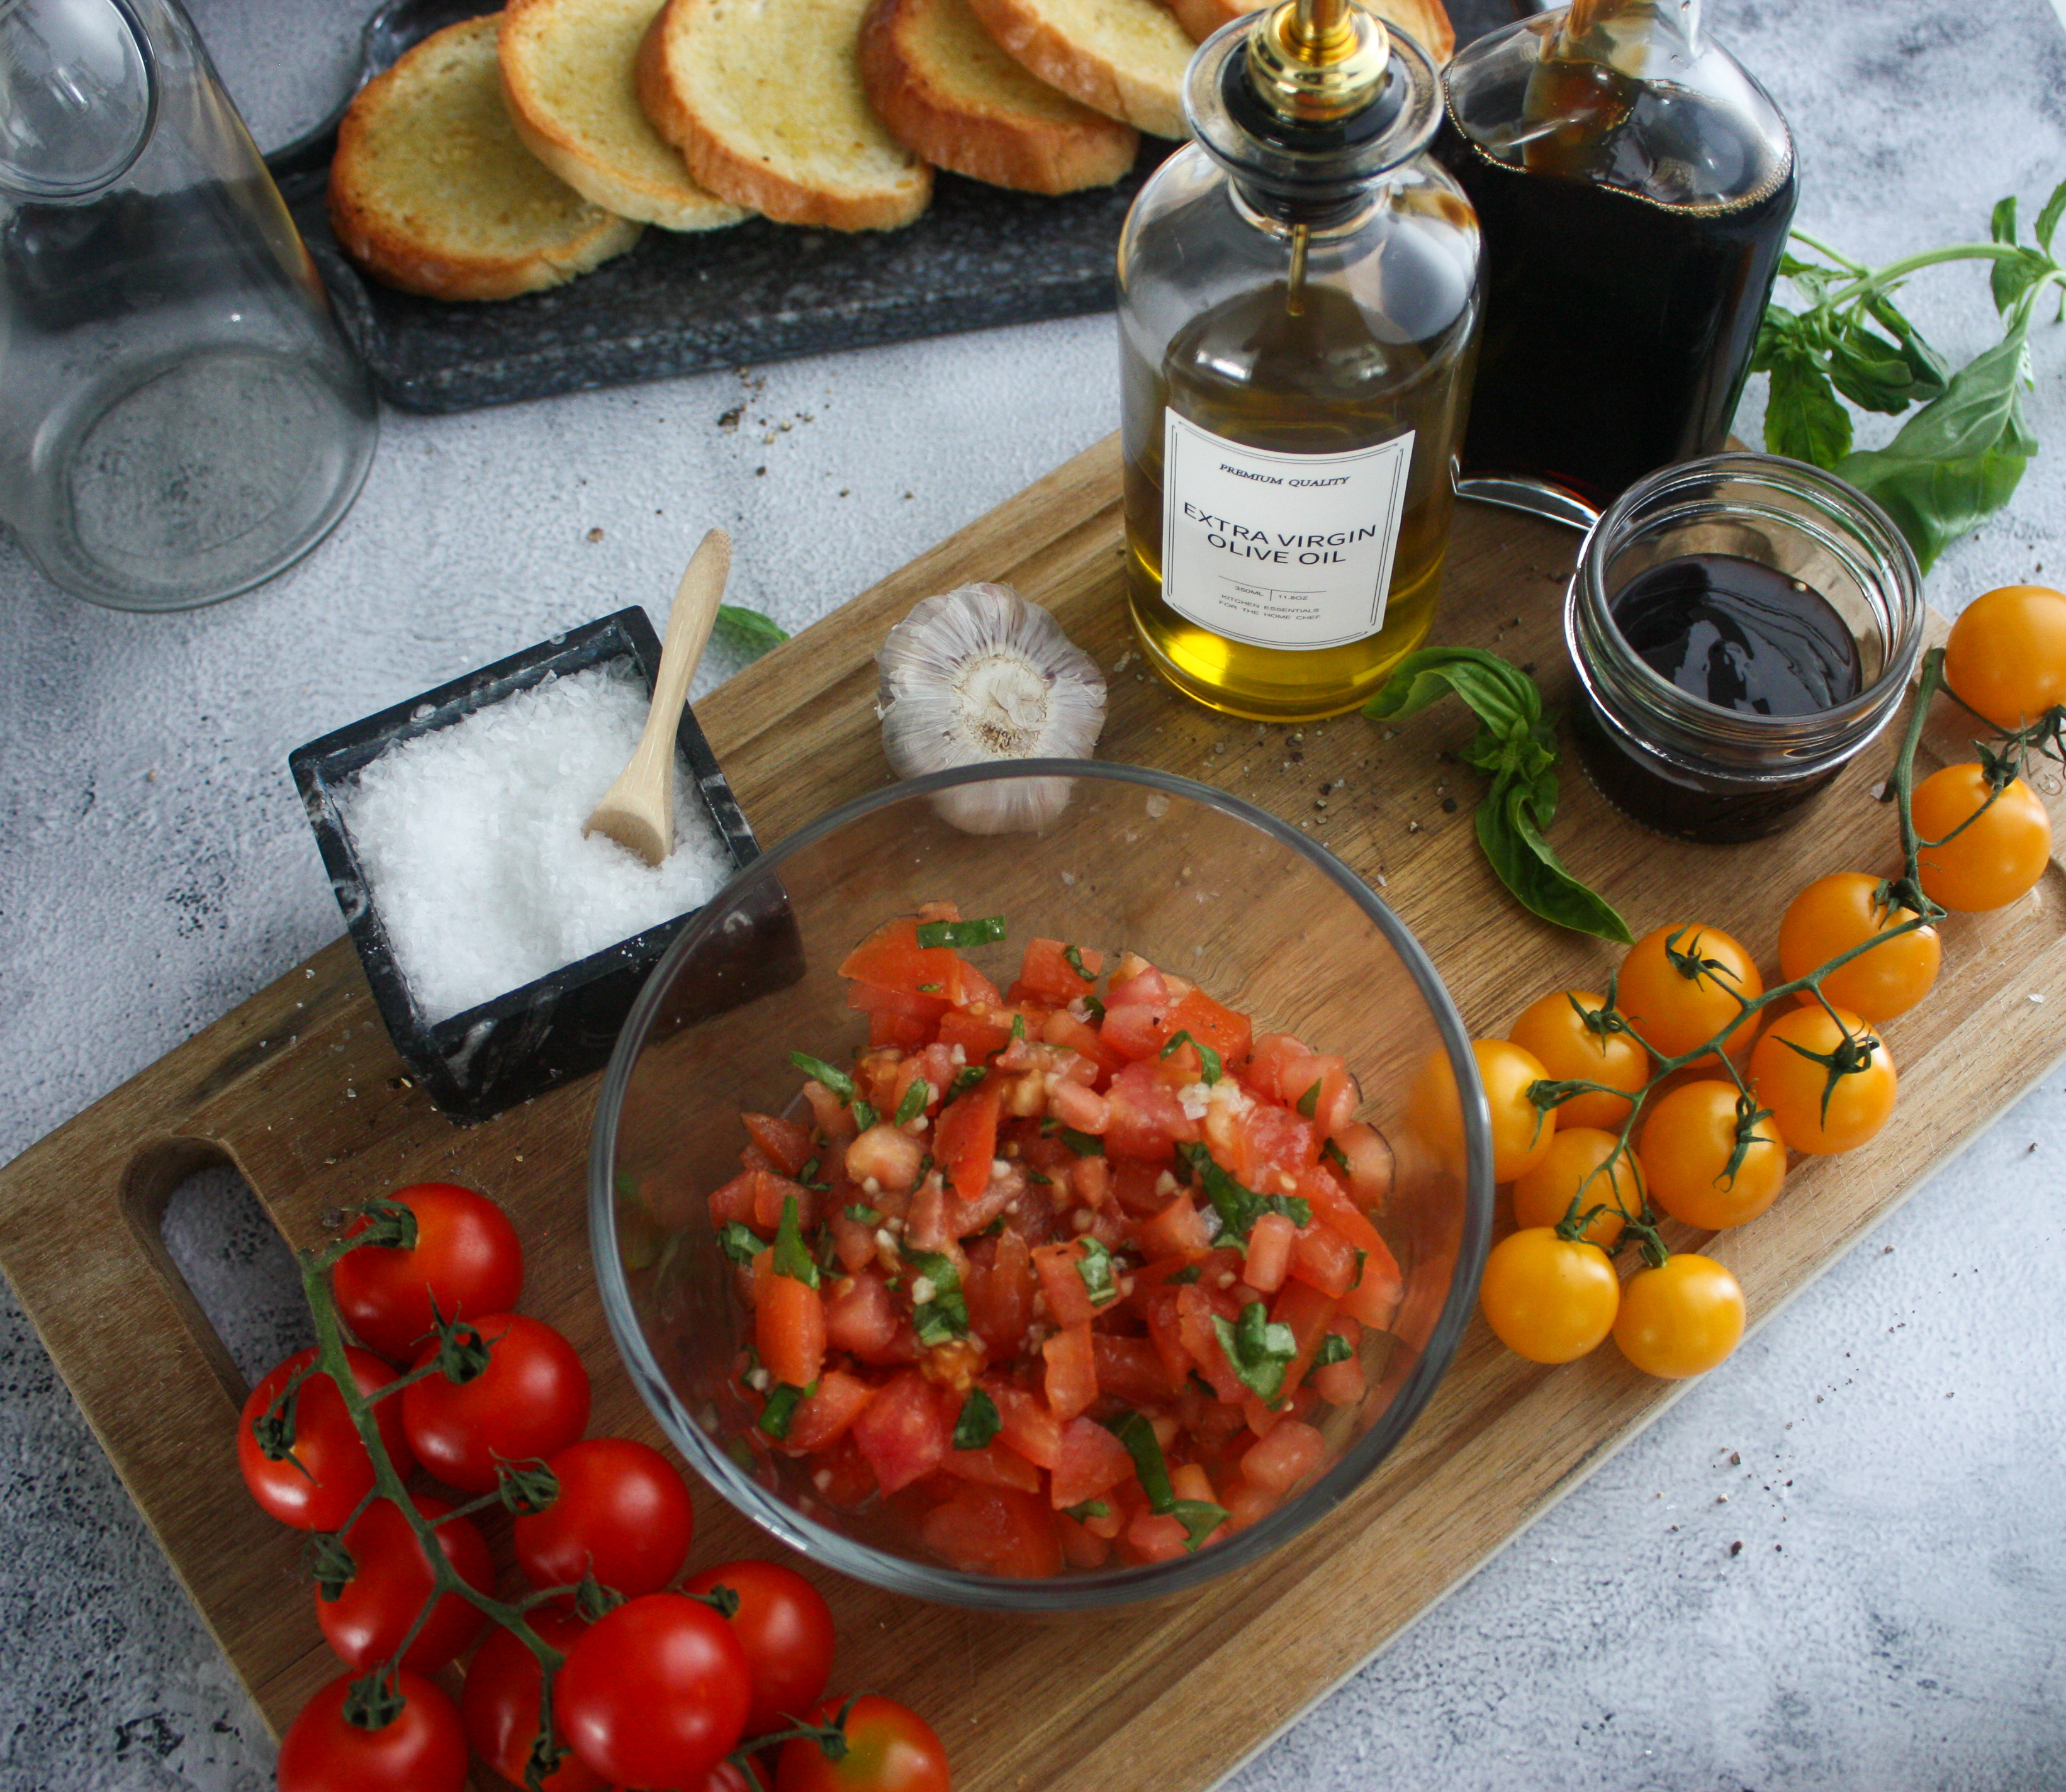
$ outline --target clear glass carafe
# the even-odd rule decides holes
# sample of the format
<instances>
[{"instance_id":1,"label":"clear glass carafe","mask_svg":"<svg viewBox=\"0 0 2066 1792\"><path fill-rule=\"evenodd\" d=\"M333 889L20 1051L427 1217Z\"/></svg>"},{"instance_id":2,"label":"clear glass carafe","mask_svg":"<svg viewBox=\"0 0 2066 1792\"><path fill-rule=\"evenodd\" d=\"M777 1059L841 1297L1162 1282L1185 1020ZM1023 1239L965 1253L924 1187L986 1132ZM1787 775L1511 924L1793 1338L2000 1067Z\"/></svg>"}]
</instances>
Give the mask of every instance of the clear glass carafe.
<instances>
[{"instance_id":1,"label":"clear glass carafe","mask_svg":"<svg viewBox=\"0 0 2066 1792\"><path fill-rule=\"evenodd\" d=\"M1636 479L1662 466L1720 451L1743 387L1797 200L1793 145L1785 123L1765 91L1702 30L1699 0L1577 0L1473 43L1444 69L1445 115L1435 152L1470 196L1485 232L1485 318L1473 411L1463 448L1464 493L1583 524Z\"/></svg>"},{"instance_id":2,"label":"clear glass carafe","mask_svg":"<svg viewBox=\"0 0 2066 1792\"><path fill-rule=\"evenodd\" d=\"M1439 81L1426 54L1359 7L1315 8L1309 0L1237 21L1201 47L1189 72L1185 103L1196 140L1166 160L1134 203L1120 245L1119 306L1129 599L1137 631L1151 662L1181 690L1217 710L1266 720L1310 719L1362 703L1428 631L1452 513L1452 462L1468 403L1477 316L1478 237L1469 203L1424 150L1439 119ZM1298 67L1298 31L1334 30L1345 54Z\"/></svg>"},{"instance_id":3,"label":"clear glass carafe","mask_svg":"<svg viewBox=\"0 0 2066 1792\"><path fill-rule=\"evenodd\" d=\"M306 552L342 517L361 485L377 439L377 411L368 377L338 330L315 271L258 154L177 0L0 0L0 515L49 578L82 597L129 610L177 609L225 597L270 577Z\"/></svg>"}]
</instances>

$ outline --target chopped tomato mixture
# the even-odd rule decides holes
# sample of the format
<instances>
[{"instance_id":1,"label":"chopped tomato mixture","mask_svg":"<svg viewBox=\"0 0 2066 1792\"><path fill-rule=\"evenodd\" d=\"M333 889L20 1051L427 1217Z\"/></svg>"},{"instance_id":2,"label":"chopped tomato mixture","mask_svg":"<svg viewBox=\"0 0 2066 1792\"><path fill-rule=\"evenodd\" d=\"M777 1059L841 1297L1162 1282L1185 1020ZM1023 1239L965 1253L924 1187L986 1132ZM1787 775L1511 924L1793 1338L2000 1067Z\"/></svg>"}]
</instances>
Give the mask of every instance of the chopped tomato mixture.
<instances>
[{"instance_id":1,"label":"chopped tomato mixture","mask_svg":"<svg viewBox=\"0 0 2066 1792\"><path fill-rule=\"evenodd\" d=\"M1197 987L1128 953L1111 967L1092 949L1036 937L1002 994L960 949L1002 940L1005 924L937 904L878 928L840 967L870 1040L846 1066L794 1052L808 1119L746 1114L743 1172L709 1196L710 1213L754 1320L739 1380L756 1451L801 1459L817 1495L834 1507L881 1507L934 1555L964 1571L1021 1578L1161 1560L1257 1523L1332 1462L1323 1409L1356 1406L1367 1394L1363 1334L1391 1325L1402 1292L1399 1268L1375 1221L1391 1188L1392 1156L1380 1135L1352 1119L1361 1095L1345 1062L1252 1025Z\"/></svg>"}]
</instances>

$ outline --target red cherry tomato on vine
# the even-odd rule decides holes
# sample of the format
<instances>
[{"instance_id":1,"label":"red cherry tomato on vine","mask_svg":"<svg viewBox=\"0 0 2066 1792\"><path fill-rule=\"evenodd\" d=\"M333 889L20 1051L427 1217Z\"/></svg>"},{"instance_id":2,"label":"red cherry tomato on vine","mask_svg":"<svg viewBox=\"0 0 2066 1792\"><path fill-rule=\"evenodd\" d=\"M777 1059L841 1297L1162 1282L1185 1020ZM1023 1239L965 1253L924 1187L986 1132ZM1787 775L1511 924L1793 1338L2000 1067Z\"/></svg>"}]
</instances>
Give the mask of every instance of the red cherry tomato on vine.
<instances>
[{"instance_id":1,"label":"red cherry tomato on vine","mask_svg":"<svg viewBox=\"0 0 2066 1792\"><path fill-rule=\"evenodd\" d=\"M262 1509L282 1522L305 1531L331 1531L346 1522L374 1484L373 1466L334 1384L326 1374L314 1373L302 1382L294 1401L292 1459L270 1460L262 1452L253 1429L292 1375L317 1358L314 1349L297 1353L274 1368L253 1388L241 1411L237 1436L239 1464L247 1486ZM399 1398L381 1402L374 1407L380 1436L397 1472L406 1477L415 1464L405 1432ZM368 1395L395 1379L391 1368L367 1351L347 1346L347 1355L359 1393Z\"/></svg>"},{"instance_id":2,"label":"red cherry tomato on vine","mask_svg":"<svg viewBox=\"0 0 2066 1792\"><path fill-rule=\"evenodd\" d=\"M598 1619L572 1646L555 1684L555 1713L563 1732L585 1766L612 1780L637 1788L670 1788L693 1783L708 1774L738 1742L751 1700L751 1674L743 1651L726 1620L702 1602L678 1593L660 1592L630 1600Z\"/></svg>"},{"instance_id":3,"label":"red cherry tomato on vine","mask_svg":"<svg viewBox=\"0 0 2066 1792\"><path fill-rule=\"evenodd\" d=\"M704 1570L684 1583L684 1592L704 1596L722 1584L739 1596L739 1608L729 1620L747 1660L753 1693L743 1732L748 1737L788 1726L821 1700L830 1676L835 1644L833 1619L824 1599L807 1579L784 1564L760 1559L741 1559Z\"/></svg>"},{"instance_id":4,"label":"red cherry tomato on vine","mask_svg":"<svg viewBox=\"0 0 2066 1792\"><path fill-rule=\"evenodd\" d=\"M363 1344L397 1365L411 1361L433 1330L432 1298L446 1320L508 1311L516 1305L524 1282L521 1251L515 1228L499 1206L476 1191L448 1183L422 1183L398 1190L389 1199L412 1211L418 1229L414 1248L369 1245L351 1251L338 1260L332 1272L333 1292L340 1313ZM347 1238L365 1230L369 1222L362 1218L346 1230Z\"/></svg>"},{"instance_id":5,"label":"red cherry tomato on vine","mask_svg":"<svg viewBox=\"0 0 2066 1792\"><path fill-rule=\"evenodd\" d=\"M433 1577L411 1525L391 1500L373 1501L343 1539L356 1571L334 1600L316 1596L318 1623L331 1648L347 1665L363 1673L385 1664L403 1641L432 1590ZM459 1593L442 1595L402 1659L404 1666L429 1675L455 1658L480 1632L484 1616ZM411 1495L418 1512L433 1521L439 1547L463 1580L485 1594L494 1591L494 1566L488 1545L470 1519L448 1516L452 1507L428 1495Z\"/></svg>"},{"instance_id":6,"label":"red cherry tomato on vine","mask_svg":"<svg viewBox=\"0 0 2066 1792\"><path fill-rule=\"evenodd\" d=\"M434 1683L405 1669L398 1676L403 1709L387 1725L375 1730L362 1729L347 1720L342 1709L354 1677L341 1677L315 1694L294 1721L282 1741L277 1764L278 1792L462 1792L467 1780L469 1754L459 1716L452 1701Z\"/></svg>"},{"instance_id":7,"label":"red cherry tomato on vine","mask_svg":"<svg viewBox=\"0 0 2066 1792\"><path fill-rule=\"evenodd\" d=\"M489 1350L489 1365L472 1380L458 1384L438 1373L408 1385L401 1396L403 1420L411 1443L422 1466L448 1485L474 1494L492 1491L497 1484L496 1463L549 1457L578 1439L587 1425L590 1401L589 1378L576 1351L558 1332L543 1321L525 1315L494 1313L472 1321ZM435 1360L440 1349L435 1342L418 1358L418 1367Z\"/></svg>"},{"instance_id":8,"label":"red cherry tomato on vine","mask_svg":"<svg viewBox=\"0 0 2066 1792\"><path fill-rule=\"evenodd\" d=\"M1920 839L1942 843L1922 846L1918 856L1919 879L1925 894L1948 910L1979 912L2004 907L2034 887L2049 862L2051 833L2048 815L2042 803L2023 780L2015 778L1980 814L1989 793L1982 767L1975 762L1944 766L1914 791L1911 814Z\"/></svg>"},{"instance_id":9,"label":"red cherry tomato on vine","mask_svg":"<svg viewBox=\"0 0 2066 1792\"><path fill-rule=\"evenodd\" d=\"M1909 926L1822 978L1821 989L1828 1001L1875 1021L1886 1021L1913 1007L1929 991L1939 970L1942 946L1934 927L1914 925L1918 917L1909 910L1880 900L1882 881L1864 873L1845 872L1823 876L1800 891L1785 912L1779 932L1780 977L1790 981L1877 936ZM1813 992L1803 990L1796 998L1805 1005L1816 1001Z\"/></svg>"},{"instance_id":10,"label":"red cherry tomato on vine","mask_svg":"<svg viewBox=\"0 0 2066 1792\"><path fill-rule=\"evenodd\" d=\"M1748 953L1731 936L1716 928L1675 921L1651 932L1629 950L1618 973L1617 998L1620 1009L1643 1040L1663 1057L1676 1057L1721 1033L1743 1009L1736 997L1754 1001L1764 991L1761 978ZM1752 1014L1730 1031L1723 1048L1732 1055L1748 1044L1758 1022ZM1712 1053L1695 1062L1712 1063Z\"/></svg>"},{"instance_id":11,"label":"red cherry tomato on vine","mask_svg":"<svg viewBox=\"0 0 2066 1792\"><path fill-rule=\"evenodd\" d=\"M516 1633L497 1624L483 1641L468 1665L459 1707L468 1741L496 1773L521 1788L537 1736L541 1677L537 1659ZM574 1612L543 1605L527 1613L527 1620L542 1640L565 1654L585 1632L589 1625ZM568 1753L544 1782L545 1792L598 1792L608 1782ZM556 1734L565 1741L564 1726L556 1724Z\"/></svg>"},{"instance_id":12,"label":"red cherry tomato on vine","mask_svg":"<svg viewBox=\"0 0 2066 1792\"><path fill-rule=\"evenodd\" d=\"M842 1760L831 1761L818 1742L806 1737L784 1742L776 1762L776 1792L951 1792L949 1766L943 1745L929 1724L907 1708L885 1697L865 1694L853 1701L843 1724L849 1746ZM821 1704L812 1721L828 1725L839 1718L844 1701L832 1700Z\"/></svg>"},{"instance_id":13,"label":"red cherry tomato on vine","mask_svg":"<svg viewBox=\"0 0 2066 1792\"><path fill-rule=\"evenodd\" d=\"M2066 594L2048 588L2026 585L1998 588L1973 601L1954 623L1946 645L1945 673L1950 686L1960 698L2002 730L2015 730L2036 720L2052 706L2066 702Z\"/></svg>"},{"instance_id":14,"label":"red cherry tomato on vine","mask_svg":"<svg viewBox=\"0 0 2066 1792\"><path fill-rule=\"evenodd\" d=\"M559 1483L558 1495L544 1511L517 1517L512 1529L516 1554L526 1578L537 1589L574 1585L588 1572L602 1585L627 1598L658 1591L673 1580L687 1559L694 1530L691 1495L679 1472L658 1450L631 1438L602 1438L573 1443L549 1458L548 1466Z\"/></svg>"},{"instance_id":15,"label":"red cherry tomato on vine","mask_svg":"<svg viewBox=\"0 0 2066 1792\"><path fill-rule=\"evenodd\" d=\"M1719 1262L1696 1253L1675 1253L1661 1267L1641 1268L1626 1283L1612 1332L1625 1357L1639 1369L1662 1377L1682 1378L1707 1371L1726 1358L1742 1337L1746 1313L1741 1288L1732 1272Z\"/></svg>"}]
</instances>

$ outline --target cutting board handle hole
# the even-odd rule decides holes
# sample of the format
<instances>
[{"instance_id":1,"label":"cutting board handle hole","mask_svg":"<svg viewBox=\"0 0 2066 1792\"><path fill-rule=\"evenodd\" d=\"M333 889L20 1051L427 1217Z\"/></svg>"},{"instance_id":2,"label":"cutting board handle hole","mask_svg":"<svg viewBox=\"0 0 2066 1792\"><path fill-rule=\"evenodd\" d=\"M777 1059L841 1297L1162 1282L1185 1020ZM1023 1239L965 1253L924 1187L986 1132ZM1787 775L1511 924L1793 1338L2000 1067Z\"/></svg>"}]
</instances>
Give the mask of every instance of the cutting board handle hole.
<instances>
[{"instance_id":1,"label":"cutting board handle hole","mask_svg":"<svg viewBox=\"0 0 2066 1792\"><path fill-rule=\"evenodd\" d=\"M191 1139L169 1139L148 1147L133 1161L123 1188L123 1212L201 1350L232 1397L241 1404L248 1388L284 1357L314 1341L290 1248L243 1176L217 1146Z\"/></svg>"}]
</instances>

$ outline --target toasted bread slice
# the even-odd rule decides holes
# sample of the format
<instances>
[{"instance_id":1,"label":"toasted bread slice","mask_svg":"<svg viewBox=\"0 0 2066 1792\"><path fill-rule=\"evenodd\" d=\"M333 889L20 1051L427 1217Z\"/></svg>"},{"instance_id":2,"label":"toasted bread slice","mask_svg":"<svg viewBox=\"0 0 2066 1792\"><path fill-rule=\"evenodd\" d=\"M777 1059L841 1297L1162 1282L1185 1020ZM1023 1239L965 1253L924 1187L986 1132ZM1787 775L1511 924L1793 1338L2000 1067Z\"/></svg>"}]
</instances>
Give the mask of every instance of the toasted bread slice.
<instances>
[{"instance_id":1,"label":"toasted bread slice","mask_svg":"<svg viewBox=\"0 0 2066 1792\"><path fill-rule=\"evenodd\" d=\"M1130 127L1082 105L1035 78L999 47L977 21L966 0L873 0L861 29L861 67L864 87L875 111L903 143L931 164L996 185L1051 195L1110 184L1131 168L1138 152L1139 135Z\"/></svg>"},{"instance_id":2,"label":"toasted bread slice","mask_svg":"<svg viewBox=\"0 0 2066 1792\"><path fill-rule=\"evenodd\" d=\"M1363 0L1373 13L1408 33L1439 65L1448 59L1455 48L1454 30L1441 0ZM1193 39L1200 43L1227 24L1274 0L1167 0L1169 7Z\"/></svg>"},{"instance_id":3,"label":"toasted bread slice","mask_svg":"<svg viewBox=\"0 0 2066 1792\"><path fill-rule=\"evenodd\" d=\"M931 200L932 169L890 132L870 108L861 82L857 38L868 0L669 0L647 32L638 54L638 90L644 109L662 136L681 150L695 180L716 194L781 221L845 230L897 228L922 214Z\"/></svg>"},{"instance_id":4,"label":"toasted bread slice","mask_svg":"<svg viewBox=\"0 0 2066 1792\"><path fill-rule=\"evenodd\" d=\"M496 300L560 285L633 247L642 226L585 200L524 149L504 104L496 56L497 17L492 14L449 26L419 44L359 94L343 119L330 177L329 205L333 229L346 253L381 281L407 290L445 299Z\"/></svg>"},{"instance_id":5,"label":"toasted bread slice","mask_svg":"<svg viewBox=\"0 0 2066 1792\"><path fill-rule=\"evenodd\" d=\"M679 151L660 137L638 104L634 68L639 42L664 0L508 0L501 16L498 52L505 99L518 136L536 157L583 196L613 212L678 231L699 231L737 223L751 213L707 192L693 180Z\"/></svg>"},{"instance_id":6,"label":"toasted bread slice","mask_svg":"<svg viewBox=\"0 0 2066 1792\"><path fill-rule=\"evenodd\" d=\"M976 17L995 40L1033 75L1071 98L1151 135L1179 140L1187 133L1182 104L1184 77L1194 45L1170 11L1157 0L968 0Z\"/></svg>"}]
</instances>

